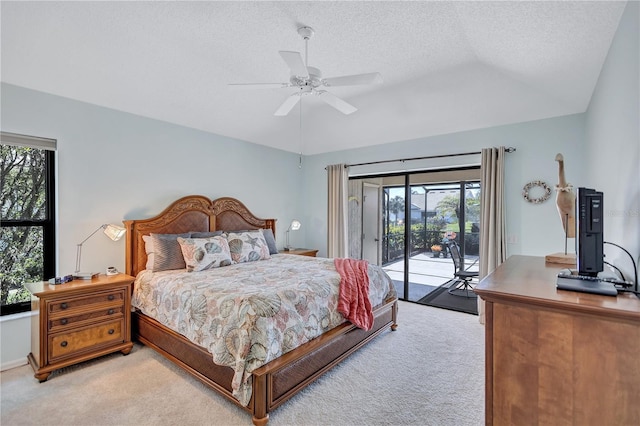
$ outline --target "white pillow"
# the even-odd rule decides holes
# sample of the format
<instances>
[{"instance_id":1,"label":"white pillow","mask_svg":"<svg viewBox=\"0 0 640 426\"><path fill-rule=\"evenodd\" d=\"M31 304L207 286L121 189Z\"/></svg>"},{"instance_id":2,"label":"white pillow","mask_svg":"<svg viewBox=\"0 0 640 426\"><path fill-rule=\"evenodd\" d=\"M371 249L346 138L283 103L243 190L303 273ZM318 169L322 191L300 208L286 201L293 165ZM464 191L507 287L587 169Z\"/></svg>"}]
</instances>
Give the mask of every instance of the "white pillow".
<instances>
[{"instance_id":1,"label":"white pillow","mask_svg":"<svg viewBox=\"0 0 640 426\"><path fill-rule=\"evenodd\" d=\"M154 256L153 241L150 235L145 235L142 237L145 244L145 251L147 256L147 260L146 264L145 269L150 270L154 269L153 268L154 260Z\"/></svg>"}]
</instances>

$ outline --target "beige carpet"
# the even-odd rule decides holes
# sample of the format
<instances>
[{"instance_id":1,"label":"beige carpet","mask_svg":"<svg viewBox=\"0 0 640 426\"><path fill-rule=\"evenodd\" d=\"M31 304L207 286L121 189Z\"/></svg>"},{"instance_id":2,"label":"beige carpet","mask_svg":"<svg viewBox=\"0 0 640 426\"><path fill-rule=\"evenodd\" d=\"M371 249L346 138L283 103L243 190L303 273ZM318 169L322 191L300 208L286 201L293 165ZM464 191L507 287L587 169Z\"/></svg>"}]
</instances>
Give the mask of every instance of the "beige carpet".
<instances>
[{"instance_id":1,"label":"beige carpet","mask_svg":"<svg viewBox=\"0 0 640 426\"><path fill-rule=\"evenodd\" d=\"M484 330L476 316L400 301L398 331L384 333L271 414L269 425L484 425ZM137 344L127 357L119 353L54 372L46 383L38 383L28 365L1 373L0 423L4 426L19 425L251 425L251 415L219 396L147 347Z\"/></svg>"}]
</instances>

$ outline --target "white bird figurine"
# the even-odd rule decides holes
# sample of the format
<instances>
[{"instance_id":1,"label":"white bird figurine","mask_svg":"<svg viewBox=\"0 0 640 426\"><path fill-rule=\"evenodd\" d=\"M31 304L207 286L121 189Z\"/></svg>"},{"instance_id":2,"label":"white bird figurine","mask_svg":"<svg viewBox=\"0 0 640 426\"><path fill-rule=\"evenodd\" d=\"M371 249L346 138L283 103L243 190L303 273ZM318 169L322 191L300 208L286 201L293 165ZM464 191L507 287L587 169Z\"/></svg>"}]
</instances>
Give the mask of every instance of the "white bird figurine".
<instances>
[{"instance_id":1,"label":"white bird figurine","mask_svg":"<svg viewBox=\"0 0 640 426\"><path fill-rule=\"evenodd\" d=\"M572 185L567 183L565 178L563 154L558 153L555 158L558 163L558 169L559 179L556 188L557 193L556 200L557 209L561 219L563 227L566 233L566 237L571 238L575 238L575 196L573 192Z\"/></svg>"}]
</instances>

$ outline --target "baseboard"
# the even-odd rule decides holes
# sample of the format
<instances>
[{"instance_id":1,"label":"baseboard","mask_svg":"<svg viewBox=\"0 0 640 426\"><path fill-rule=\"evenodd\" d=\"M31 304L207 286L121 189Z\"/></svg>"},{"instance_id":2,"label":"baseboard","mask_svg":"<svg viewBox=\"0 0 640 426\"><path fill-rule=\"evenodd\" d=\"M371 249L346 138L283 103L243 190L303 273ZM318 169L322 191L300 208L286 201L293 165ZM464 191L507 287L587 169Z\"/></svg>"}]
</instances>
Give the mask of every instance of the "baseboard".
<instances>
[{"instance_id":1,"label":"baseboard","mask_svg":"<svg viewBox=\"0 0 640 426\"><path fill-rule=\"evenodd\" d=\"M0 371L4 371L8 370L25 365L27 365L27 358L25 357L23 358L7 362L3 362L0 366Z\"/></svg>"}]
</instances>

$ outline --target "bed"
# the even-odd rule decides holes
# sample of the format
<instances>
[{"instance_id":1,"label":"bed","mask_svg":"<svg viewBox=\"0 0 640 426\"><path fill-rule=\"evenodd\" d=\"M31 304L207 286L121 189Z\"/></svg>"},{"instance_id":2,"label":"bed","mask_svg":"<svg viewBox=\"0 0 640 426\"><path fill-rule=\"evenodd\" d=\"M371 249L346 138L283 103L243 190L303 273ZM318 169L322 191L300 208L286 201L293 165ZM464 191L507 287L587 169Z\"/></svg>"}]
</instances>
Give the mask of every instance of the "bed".
<instances>
[{"instance_id":1,"label":"bed","mask_svg":"<svg viewBox=\"0 0 640 426\"><path fill-rule=\"evenodd\" d=\"M223 396L251 413L254 425L265 425L268 421L269 413L294 395L314 380L381 333L389 329L395 330L397 326L397 297L392 291L373 307L373 326L367 331L348 322L344 322L333 328L255 369L248 376L251 388L250 399L242 404L234 393L237 386L232 384L237 372L231 367L214 363L211 352L138 309L132 313L132 334L135 339L157 351ZM136 283L142 282L147 268L147 253L144 240L151 234L173 234L222 231L228 232L265 229L271 230L275 236L276 219L260 219L254 215L238 200L228 197L212 200L204 196L192 195L175 201L157 216L147 219L124 221L126 229L126 273L137 278ZM285 258L302 262L302 256L281 255L279 261L283 263ZM312 257L303 261L315 261Z\"/></svg>"}]
</instances>

